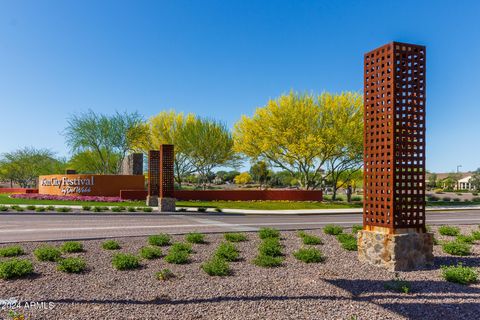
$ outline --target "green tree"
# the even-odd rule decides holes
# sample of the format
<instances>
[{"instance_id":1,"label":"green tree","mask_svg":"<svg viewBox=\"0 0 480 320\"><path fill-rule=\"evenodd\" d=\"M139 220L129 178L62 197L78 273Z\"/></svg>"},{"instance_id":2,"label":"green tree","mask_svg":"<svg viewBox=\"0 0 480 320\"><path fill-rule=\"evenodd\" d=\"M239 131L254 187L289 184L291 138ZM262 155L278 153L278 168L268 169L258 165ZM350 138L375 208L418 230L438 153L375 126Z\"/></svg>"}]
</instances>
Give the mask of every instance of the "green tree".
<instances>
[{"instance_id":1,"label":"green tree","mask_svg":"<svg viewBox=\"0 0 480 320\"><path fill-rule=\"evenodd\" d=\"M64 171L65 169L65 160L56 158L54 153L47 149L39 149L26 147L9 153L5 153L1 156L0 163L0 180L9 181L11 185L17 184L24 188L37 186L38 176L52 174Z\"/></svg>"},{"instance_id":2,"label":"green tree","mask_svg":"<svg viewBox=\"0 0 480 320\"><path fill-rule=\"evenodd\" d=\"M252 117L243 116L235 126L234 132L235 150L255 160L264 160L273 166L290 172L292 176L298 173L301 187L307 189L315 188L321 185L323 179L322 174L322 167L335 156L341 154L346 147L344 143L353 143L358 137L350 137L352 141L344 142L345 129L339 130L343 124L347 124L345 114L349 112L361 112L362 106L362 96L357 93L348 92L337 95L326 93L318 95L292 93L280 96L277 100L270 100L265 107L257 109ZM363 134L356 129L350 133L354 135ZM348 157L354 157L353 148ZM362 118L355 114L355 118Z\"/></svg>"},{"instance_id":3,"label":"green tree","mask_svg":"<svg viewBox=\"0 0 480 320\"><path fill-rule=\"evenodd\" d=\"M122 162L128 152L133 150L135 145L139 144L139 141L145 139L147 135L142 118L138 113L121 113L117 112L110 116L96 113L90 110L86 113L72 116L69 120L65 133L66 140L73 153L88 152L96 158L96 162L100 163L100 169L98 173L107 174L115 174L120 172Z\"/></svg>"},{"instance_id":4,"label":"green tree","mask_svg":"<svg viewBox=\"0 0 480 320\"><path fill-rule=\"evenodd\" d=\"M250 169L250 175L252 176L253 180L259 183L260 184L260 188L267 183L267 182L271 175L271 171L269 170L268 165L265 161L259 161L253 165Z\"/></svg>"},{"instance_id":5,"label":"green tree","mask_svg":"<svg viewBox=\"0 0 480 320\"><path fill-rule=\"evenodd\" d=\"M75 169L79 173L89 173L94 174L103 173L116 174L116 168L111 167L112 171L105 172L104 165L100 158L98 157L96 152L90 150L86 150L74 154L70 160L68 164L69 168ZM102 154L107 155L112 158L106 160L109 163L118 163L120 160L120 155L117 153L108 153L102 150Z\"/></svg>"},{"instance_id":6,"label":"green tree","mask_svg":"<svg viewBox=\"0 0 480 320\"><path fill-rule=\"evenodd\" d=\"M195 170L199 175L205 189L209 174L214 168L222 166L238 166L238 158L233 150L233 140L230 132L225 125L219 122L213 120L197 118L192 121L187 123L180 131L177 142L182 146L183 152L190 160Z\"/></svg>"},{"instance_id":7,"label":"green tree","mask_svg":"<svg viewBox=\"0 0 480 320\"><path fill-rule=\"evenodd\" d=\"M181 143L185 141L179 137L185 131L185 127L195 120L195 116L192 114L175 113L172 109L171 111L163 111L149 119L145 126L148 133L145 140L140 140L136 147L147 155L149 150L158 150L161 144L174 144L175 156L174 168L175 174L175 179L178 185L181 186L182 180L187 176L195 172L195 168L190 157L186 153L185 146Z\"/></svg>"},{"instance_id":8,"label":"green tree","mask_svg":"<svg viewBox=\"0 0 480 320\"><path fill-rule=\"evenodd\" d=\"M470 178L470 182L475 190L480 190L480 168L478 168L473 174L471 180Z\"/></svg>"},{"instance_id":9,"label":"green tree","mask_svg":"<svg viewBox=\"0 0 480 320\"><path fill-rule=\"evenodd\" d=\"M427 186L430 188L435 188L437 186L438 178L437 174L435 173L427 173L428 175L428 181Z\"/></svg>"}]
</instances>

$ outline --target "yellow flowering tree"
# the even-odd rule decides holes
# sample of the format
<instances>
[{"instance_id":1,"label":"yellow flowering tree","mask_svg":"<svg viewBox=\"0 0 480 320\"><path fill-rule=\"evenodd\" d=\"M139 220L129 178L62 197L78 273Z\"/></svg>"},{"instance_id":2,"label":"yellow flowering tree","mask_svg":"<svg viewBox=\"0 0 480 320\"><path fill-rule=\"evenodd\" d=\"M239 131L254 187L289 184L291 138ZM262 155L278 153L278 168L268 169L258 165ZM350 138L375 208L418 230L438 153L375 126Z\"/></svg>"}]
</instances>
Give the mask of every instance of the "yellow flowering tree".
<instances>
[{"instance_id":1,"label":"yellow flowering tree","mask_svg":"<svg viewBox=\"0 0 480 320\"><path fill-rule=\"evenodd\" d=\"M361 95L356 93L343 93L339 95L324 93L318 96L311 94L302 94L292 92L288 94L267 102L266 106L257 109L252 117L243 116L236 124L234 128L234 150L255 160L263 160L276 167L288 171L293 175L298 174L300 186L305 189L311 189L320 186L324 179L323 172L327 162L340 153L344 153L346 149L338 146L345 141L345 132L349 130L344 127L348 112L342 109L349 104L352 109L361 110ZM338 99L346 102L339 104Z\"/></svg>"},{"instance_id":2,"label":"yellow flowering tree","mask_svg":"<svg viewBox=\"0 0 480 320\"><path fill-rule=\"evenodd\" d=\"M191 160L186 153L184 146L180 137L186 126L193 123L196 117L192 114L177 113L172 110L170 111L163 111L149 119L144 125L148 133L144 140L139 142L136 147L147 155L149 150L158 150L161 144L173 144L175 147L175 160L174 164L175 178L176 182L180 185L183 177L196 171Z\"/></svg>"}]
</instances>

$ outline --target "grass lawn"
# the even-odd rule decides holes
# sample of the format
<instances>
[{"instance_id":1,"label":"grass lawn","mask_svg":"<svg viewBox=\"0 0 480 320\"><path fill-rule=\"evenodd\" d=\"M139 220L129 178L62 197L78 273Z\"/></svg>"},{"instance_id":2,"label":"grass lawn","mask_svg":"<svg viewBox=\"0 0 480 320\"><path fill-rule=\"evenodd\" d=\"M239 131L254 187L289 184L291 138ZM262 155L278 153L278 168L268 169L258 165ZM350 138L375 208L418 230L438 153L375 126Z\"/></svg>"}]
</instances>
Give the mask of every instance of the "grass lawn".
<instances>
[{"instance_id":1,"label":"grass lawn","mask_svg":"<svg viewBox=\"0 0 480 320\"><path fill-rule=\"evenodd\" d=\"M281 201L177 201L176 205L183 207L204 207L209 208L232 209L241 209L264 210L284 210L307 209L330 209L353 208L362 208L362 203L351 203L351 204L340 202L336 203L328 202L303 202Z\"/></svg>"},{"instance_id":2,"label":"grass lawn","mask_svg":"<svg viewBox=\"0 0 480 320\"><path fill-rule=\"evenodd\" d=\"M282 201L176 201L177 207L199 207L225 209L240 209L263 210L287 210L310 209L332 209L355 208L362 208L362 202L347 203L342 201L334 202L329 201L323 202L304 202ZM9 194L0 194L0 205L15 205L15 204L44 206L51 205L69 205L92 206L130 206L141 207L145 206L145 201L113 202L94 202L72 201L44 200L15 199L9 198ZM428 202L427 206L431 207L440 206L459 206L480 205L480 202L454 202L436 201L434 202Z\"/></svg>"}]
</instances>

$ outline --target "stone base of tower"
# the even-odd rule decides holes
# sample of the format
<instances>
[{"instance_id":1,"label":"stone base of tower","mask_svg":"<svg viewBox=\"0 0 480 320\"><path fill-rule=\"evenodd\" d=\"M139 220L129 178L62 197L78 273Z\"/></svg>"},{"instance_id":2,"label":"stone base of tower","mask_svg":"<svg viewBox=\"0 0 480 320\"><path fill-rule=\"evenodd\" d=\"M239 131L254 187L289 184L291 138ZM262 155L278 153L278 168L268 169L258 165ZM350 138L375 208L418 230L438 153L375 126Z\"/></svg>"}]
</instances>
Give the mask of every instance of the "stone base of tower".
<instances>
[{"instance_id":1,"label":"stone base of tower","mask_svg":"<svg viewBox=\"0 0 480 320\"><path fill-rule=\"evenodd\" d=\"M433 264L433 233L408 232L395 234L384 233L376 231L363 230L358 232L358 257L361 262L366 262L373 265L384 268L390 271L405 271L418 269Z\"/></svg>"},{"instance_id":2,"label":"stone base of tower","mask_svg":"<svg viewBox=\"0 0 480 320\"><path fill-rule=\"evenodd\" d=\"M158 196L147 196L146 201L146 205L151 207L155 207L158 206L159 200Z\"/></svg>"},{"instance_id":3,"label":"stone base of tower","mask_svg":"<svg viewBox=\"0 0 480 320\"><path fill-rule=\"evenodd\" d=\"M175 212L176 210L176 199L174 198L159 198L158 201L159 212Z\"/></svg>"}]
</instances>

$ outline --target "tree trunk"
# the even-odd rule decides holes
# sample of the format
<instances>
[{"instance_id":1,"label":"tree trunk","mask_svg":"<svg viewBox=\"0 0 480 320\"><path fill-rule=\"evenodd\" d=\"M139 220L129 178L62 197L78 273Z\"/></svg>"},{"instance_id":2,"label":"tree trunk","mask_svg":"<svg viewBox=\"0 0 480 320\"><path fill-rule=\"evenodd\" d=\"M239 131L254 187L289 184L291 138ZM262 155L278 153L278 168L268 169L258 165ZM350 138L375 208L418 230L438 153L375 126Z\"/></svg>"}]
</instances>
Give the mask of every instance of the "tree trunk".
<instances>
[{"instance_id":1,"label":"tree trunk","mask_svg":"<svg viewBox=\"0 0 480 320\"><path fill-rule=\"evenodd\" d=\"M333 193L332 194L332 201L336 200L336 196L337 192L338 189L336 188L332 188Z\"/></svg>"}]
</instances>

